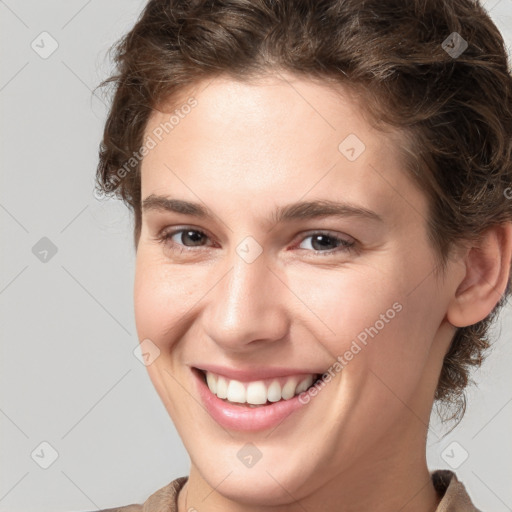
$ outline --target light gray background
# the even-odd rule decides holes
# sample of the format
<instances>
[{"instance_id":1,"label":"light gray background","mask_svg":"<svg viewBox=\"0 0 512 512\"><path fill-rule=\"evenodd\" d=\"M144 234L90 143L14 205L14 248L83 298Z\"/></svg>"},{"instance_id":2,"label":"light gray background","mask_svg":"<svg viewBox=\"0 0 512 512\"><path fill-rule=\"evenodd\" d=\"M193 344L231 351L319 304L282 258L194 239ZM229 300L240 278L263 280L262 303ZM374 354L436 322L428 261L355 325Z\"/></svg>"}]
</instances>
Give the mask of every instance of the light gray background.
<instances>
[{"instance_id":1,"label":"light gray background","mask_svg":"<svg viewBox=\"0 0 512 512\"><path fill-rule=\"evenodd\" d=\"M133 315L132 291L134 264L131 221L124 206L116 201L98 201L93 195L93 180L106 111L102 96L92 96L91 90L112 71L106 49L133 25L146 0L52 0L42 1L0 0L0 33L2 60L0 79L1 137L0 223L2 231L0 274L1 350L0 445L0 511L86 511L143 501L153 492L177 477L188 474L188 457L144 367L132 352L138 344ZM450 468L450 464L462 464L455 470L477 506L486 512L512 511L512 316L508 305L499 325L501 333L484 367L474 375L479 387L470 389L468 411L462 423L446 437L434 418L428 444L429 468ZM512 0L491 0L484 2L511 47L512 39ZM57 253L43 263L31 250L45 236L57 247ZM34 40L39 52L51 50L51 38L39 35L46 30L59 45L55 52L45 59L31 47ZM40 444L47 441L59 455L46 470L40 466L51 462L52 449Z\"/></svg>"}]
</instances>

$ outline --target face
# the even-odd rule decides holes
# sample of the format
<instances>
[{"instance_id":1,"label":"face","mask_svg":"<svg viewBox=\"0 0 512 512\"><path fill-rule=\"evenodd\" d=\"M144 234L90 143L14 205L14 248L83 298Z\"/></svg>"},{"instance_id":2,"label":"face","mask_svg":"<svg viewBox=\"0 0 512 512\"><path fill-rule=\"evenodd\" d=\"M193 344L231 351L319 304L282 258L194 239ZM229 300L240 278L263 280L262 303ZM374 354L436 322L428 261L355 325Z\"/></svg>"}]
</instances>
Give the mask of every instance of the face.
<instances>
[{"instance_id":1,"label":"face","mask_svg":"<svg viewBox=\"0 0 512 512\"><path fill-rule=\"evenodd\" d=\"M146 368L191 457L193 471L224 496L247 503L278 504L297 499L336 480L343 473L355 476L372 471L383 461L410 460L410 451L423 443L444 349L452 333L446 327L445 314L450 295L448 282L435 277L436 259L426 231L427 200L407 176L398 152L398 139L374 130L363 118L359 106L346 92L288 74L285 79L267 78L248 84L225 77L198 83L164 113L154 112L145 131L156 143L143 160L141 175L143 210L136 268L135 291L136 324L139 337L158 355ZM175 110L179 110L171 128L161 129Z\"/></svg>"}]
</instances>

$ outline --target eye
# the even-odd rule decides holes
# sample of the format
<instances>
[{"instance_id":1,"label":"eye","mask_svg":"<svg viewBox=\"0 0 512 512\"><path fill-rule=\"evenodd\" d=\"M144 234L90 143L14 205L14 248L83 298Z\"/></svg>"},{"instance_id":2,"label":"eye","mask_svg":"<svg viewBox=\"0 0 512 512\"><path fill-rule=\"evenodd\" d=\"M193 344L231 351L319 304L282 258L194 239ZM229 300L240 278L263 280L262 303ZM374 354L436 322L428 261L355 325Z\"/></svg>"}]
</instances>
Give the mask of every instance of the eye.
<instances>
[{"instance_id":1,"label":"eye","mask_svg":"<svg viewBox=\"0 0 512 512\"><path fill-rule=\"evenodd\" d=\"M204 241L208 239L208 237L203 231L190 228L184 228L165 231L160 235L158 236L158 240L173 249L181 248L180 251L186 250L190 247L200 247L204 245Z\"/></svg>"},{"instance_id":2,"label":"eye","mask_svg":"<svg viewBox=\"0 0 512 512\"><path fill-rule=\"evenodd\" d=\"M331 255L336 252L355 250L355 241L352 239L347 239L332 235L332 234L321 232L315 232L303 238L303 240L299 246L302 249L308 249L308 245L317 253L320 255ZM308 238L312 241L307 242ZM306 248L302 246L306 244Z\"/></svg>"}]
</instances>

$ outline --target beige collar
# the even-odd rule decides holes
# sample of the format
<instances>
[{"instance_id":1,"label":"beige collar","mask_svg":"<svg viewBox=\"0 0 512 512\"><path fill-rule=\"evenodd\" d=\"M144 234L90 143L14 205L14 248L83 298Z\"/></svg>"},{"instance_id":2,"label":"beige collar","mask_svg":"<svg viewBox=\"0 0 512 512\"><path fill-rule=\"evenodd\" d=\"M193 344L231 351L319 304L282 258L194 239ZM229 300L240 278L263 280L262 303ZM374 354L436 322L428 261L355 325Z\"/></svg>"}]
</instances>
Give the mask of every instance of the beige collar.
<instances>
[{"instance_id":1,"label":"beige collar","mask_svg":"<svg viewBox=\"0 0 512 512\"><path fill-rule=\"evenodd\" d=\"M464 486L457 478L454 472L449 470L436 470L430 473L432 478L433 484L436 490L442 498L436 512L482 512L473 505L473 504ZM178 496L179 492L189 478L185 476L177 478L151 495L143 505L131 505L110 509L103 510L98 512L177 512L178 508Z\"/></svg>"}]
</instances>

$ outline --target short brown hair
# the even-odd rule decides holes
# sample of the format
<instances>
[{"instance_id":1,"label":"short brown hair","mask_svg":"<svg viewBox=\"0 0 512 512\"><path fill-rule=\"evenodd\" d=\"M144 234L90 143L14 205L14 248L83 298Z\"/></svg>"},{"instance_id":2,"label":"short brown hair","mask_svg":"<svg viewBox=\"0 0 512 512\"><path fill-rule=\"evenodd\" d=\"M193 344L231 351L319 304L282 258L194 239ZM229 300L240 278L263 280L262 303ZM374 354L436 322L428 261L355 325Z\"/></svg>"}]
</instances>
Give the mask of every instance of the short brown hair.
<instances>
[{"instance_id":1,"label":"short brown hair","mask_svg":"<svg viewBox=\"0 0 512 512\"><path fill-rule=\"evenodd\" d=\"M469 0L150 0L132 29L112 47L117 71L98 86L115 85L115 91L100 147L97 180L98 191L122 198L134 213L136 246L141 226L140 160L134 163L130 172L126 172L126 163L141 146L149 115L188 86L202 79L224 74L241 80L282 70L346 87L365 99L361 104L376 124L402 130L410 143L403 148L405 165L429 199L429 235L443 269L451 248L459 242L475 239L492 225L512 220L512 203L506 189L512 185L512 80L502 35L478 1ZM505 292L490 315L476 324L458 329L446 354L435 395L437 402L458 406L449 419L462 418L465 410L465 392L471 367L479 367L490 344L488 330L496 314L510 292L510 279ZM118 171L125 166L122 181Z\"/></svg>"}]
</instances>

